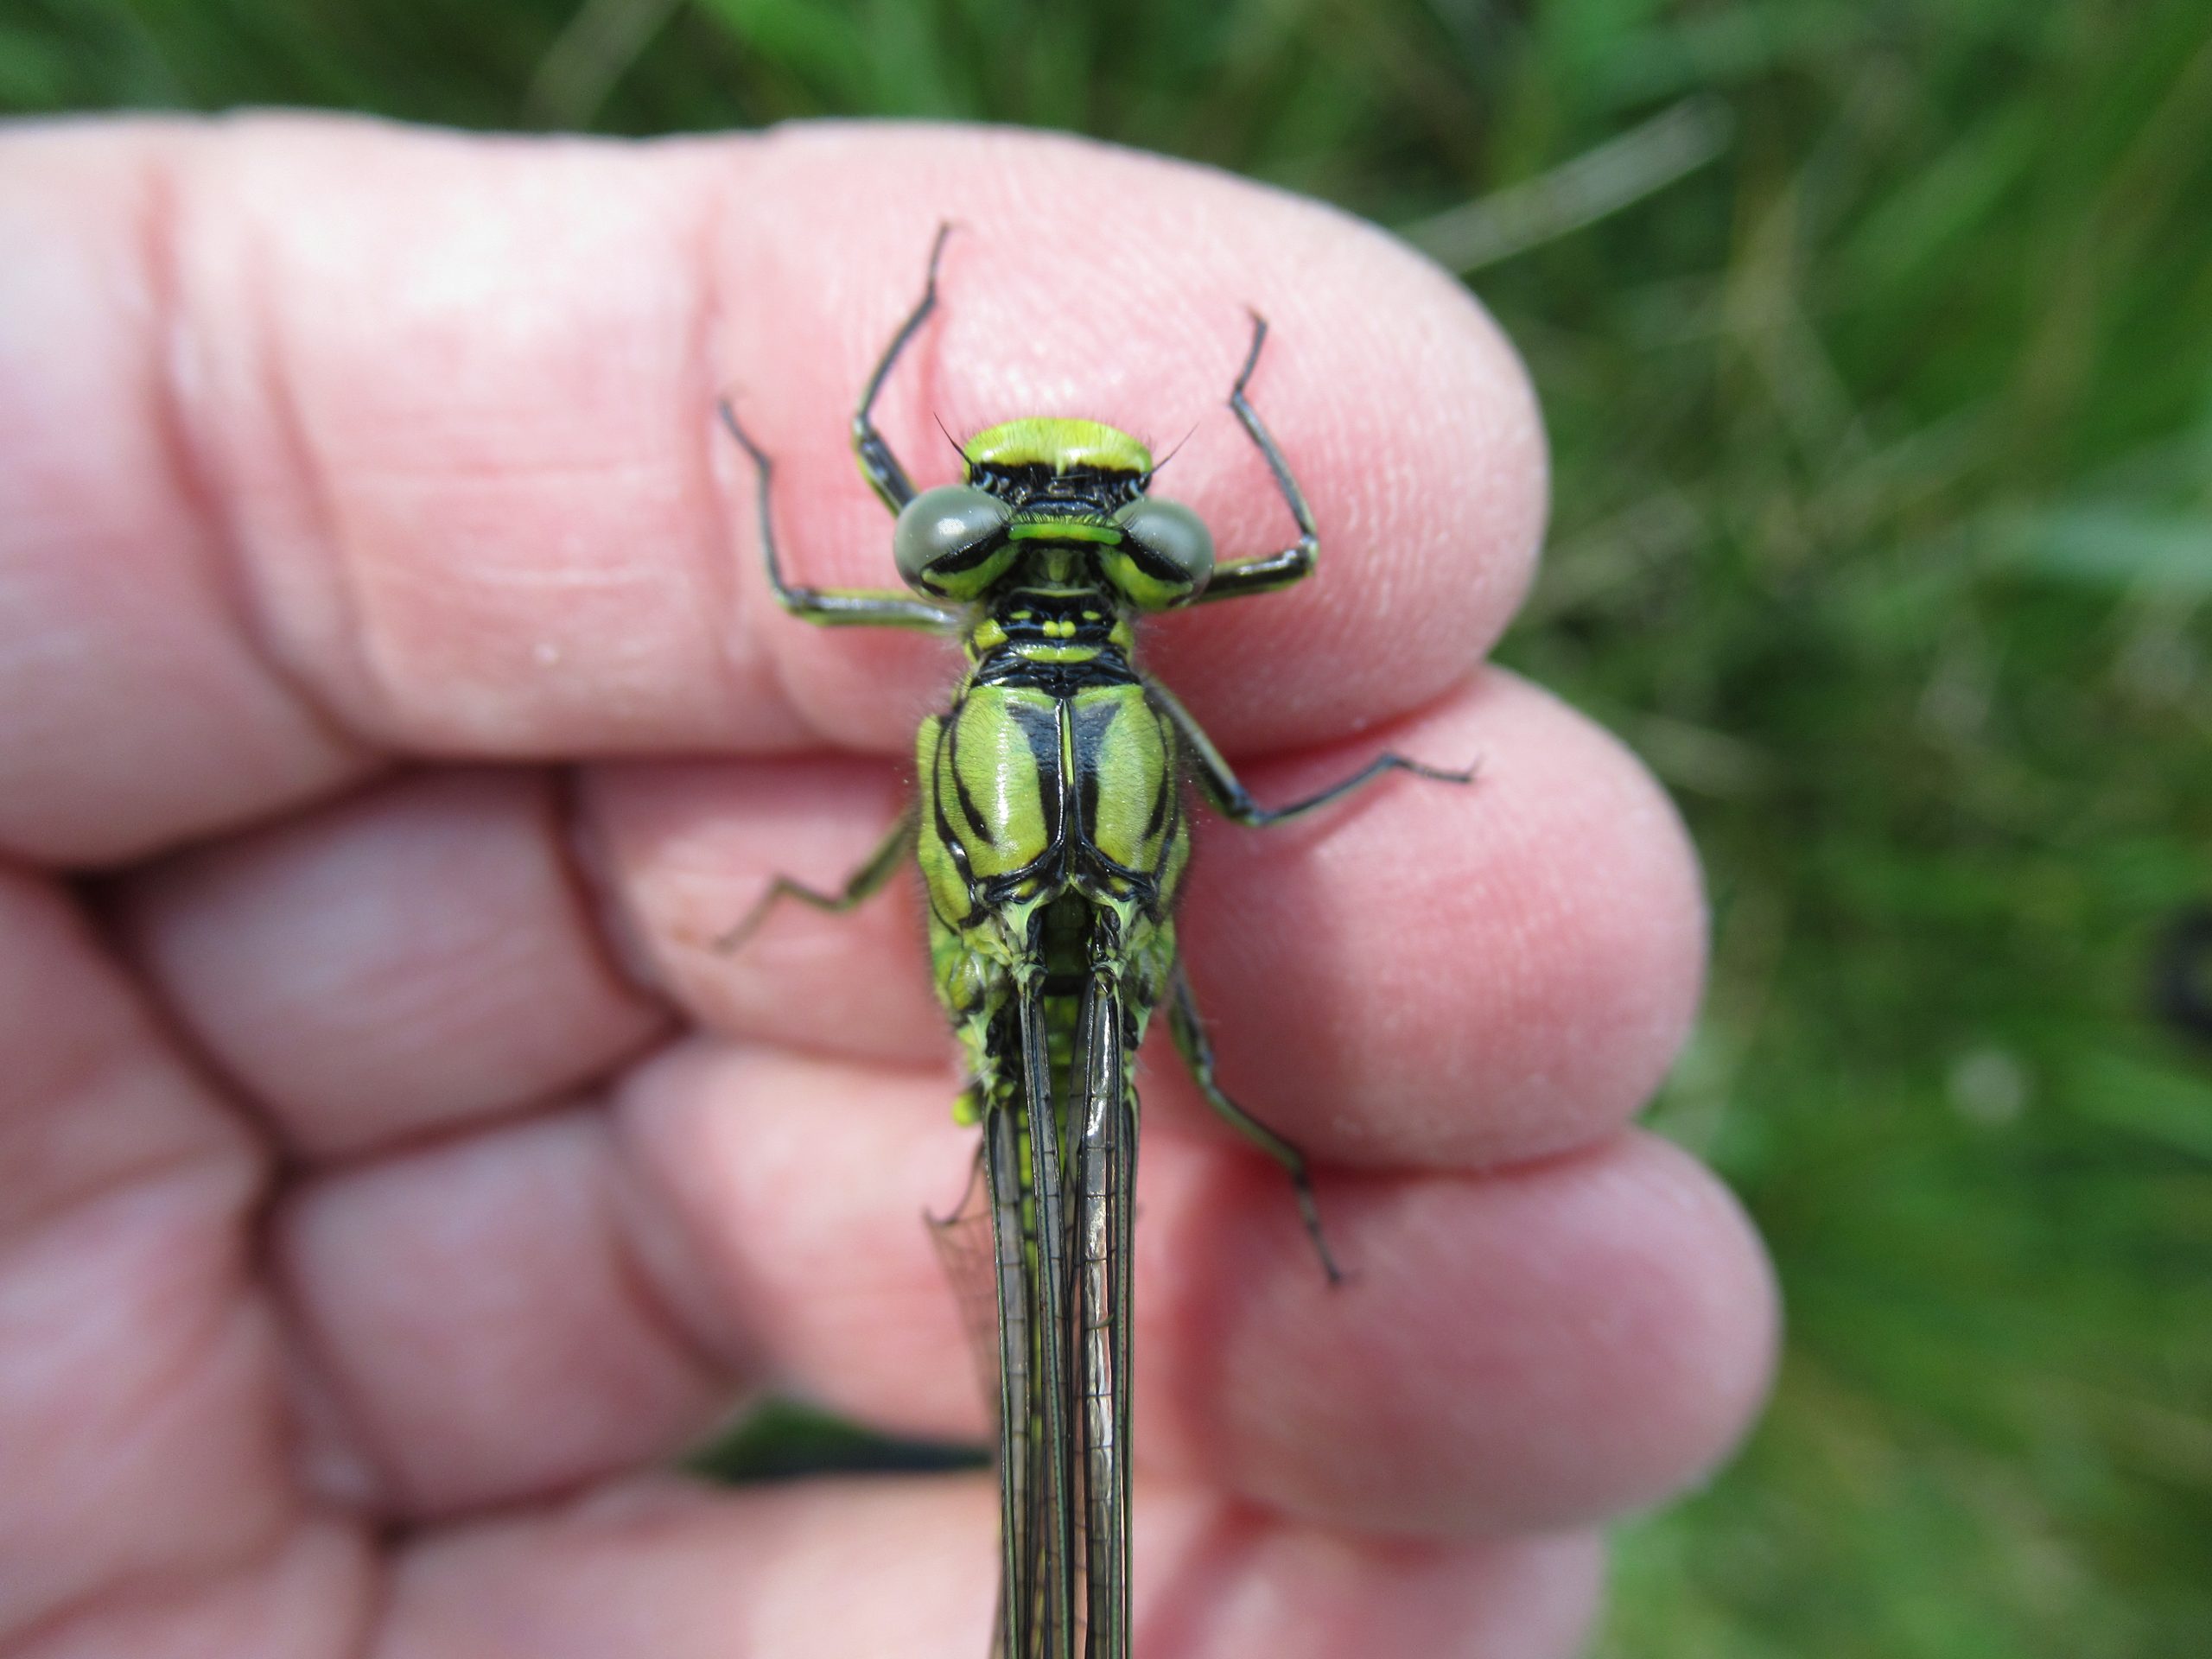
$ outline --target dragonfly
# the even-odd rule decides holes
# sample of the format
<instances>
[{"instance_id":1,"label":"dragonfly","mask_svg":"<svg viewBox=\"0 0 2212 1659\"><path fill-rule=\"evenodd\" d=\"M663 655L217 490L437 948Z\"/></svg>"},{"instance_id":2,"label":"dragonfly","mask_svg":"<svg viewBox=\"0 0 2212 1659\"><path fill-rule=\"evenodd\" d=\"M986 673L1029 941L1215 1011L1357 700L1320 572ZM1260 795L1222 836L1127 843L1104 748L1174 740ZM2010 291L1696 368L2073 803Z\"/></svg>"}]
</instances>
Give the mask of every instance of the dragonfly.
<instances>
[{"instance_id":1,"label":"dragonfly","mask_svg":"<svg viewBox=\"0 0 2212 1659\"><path fill-rule=\"evenodd\" d=\"M1001 1582L991 1659L1129 1659L1132 1236L1139 1110L1133 1063L1154 1011L1163 1008L1177 1048L1212 1110L1282 1167L1326 1278L1339 1283L1302 1150L1226 1093L1178 945L1174 912L1192 844L1185 784L1240 825L1269 826L1310 813L1393 772L1460 785L1474 777L1384 752L1332 785L1283 806L1262 805L1174 695L1135 666L1136 625L1147 616L1287 588L1313 572L1319 548L1315 520L1281 451L1247 395L1268 332L1258 313L1227 404L1266 462L1297 532L1280 552L1217 564L1211 532L1191 508L1151 493L1156 465L1146 445L1117 429L1087 419L1027 416L990 426L961 445L961 481L918 491L872 416L884 384L936 308L948 224L931 242L923 292L874 366L852 421L851 441L864 478L894 518L891 547L903 589L823 589L787 579L774 537L773 463L724 399L720 416L752 464L766 581L784 610L812 624L925 630L958 639L968 664L947 709L918 728L913 801L864 863L829 892L779 875L717 948L734 950L786 899L833 913L852 909L913 861L922 876L933 979L965 1065L954 1117L981 1130L970 1196L944 1228L988 1217L1000 1485Z\"/></svg>"}]
</instances>

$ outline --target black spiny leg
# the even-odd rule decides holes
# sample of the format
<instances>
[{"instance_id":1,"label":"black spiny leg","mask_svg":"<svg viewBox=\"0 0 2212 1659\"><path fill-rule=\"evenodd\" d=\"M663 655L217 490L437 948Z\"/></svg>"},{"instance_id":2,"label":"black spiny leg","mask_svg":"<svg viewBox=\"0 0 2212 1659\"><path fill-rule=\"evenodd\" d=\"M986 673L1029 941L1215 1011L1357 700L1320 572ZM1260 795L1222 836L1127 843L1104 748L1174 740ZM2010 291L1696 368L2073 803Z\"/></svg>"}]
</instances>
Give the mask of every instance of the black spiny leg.
<instances>
[{"instance_id":1,"label":"black spiny leg","mask_svg":"<svg viewBox=\"0 0 2212 1659\"><path fill-rule=\"evenodd\" d=\"M1268 328L1264 318L1253 312L1254 334L1247 357L1227 404L1264 457L1301 534L1293 545L1272 556L1218 566L1194 603L1275 591L1295 583L1312 572L1318 556L1318 531L1313 514L1281 453L1245 392L1259 359Z\"/></svg>"},{"instance_id":2,"label":"black spiny leg","mask_svg":"<svg viewBox=\"0 0 2212 1659\"><path fill-rule=\"evenodd\" d=\"M939 225L930 251L924 294L893 338L869 378L852 423L852 441L861 467L874 491L893 513L902 509L916 493L909 477L871 418L873 405L899 355L936 307L938 264L953 224L947 222Z\"/></svg>"},{"instance_id":3,"label":"black spiny leg","mask_svg":"<svg viewBox=\"0 0 2212 1659\"><path fill-rule=\"evenodd\" d=\"M895 590L855 589L823 589L787 584L782 575L774 533L771 502L773 467L770 459L743 429L727 398L718 407L722 423L752 461L756 471L759 527L766 575L773 594L786 611L817 625L859 625L947 631L957 629L964 619L962 611Z\"/></svg>"},{"instance_id":4,"label":"black spiny leg","mask_svg":"<svg viewBox=\"0 0 2212 1659\"><path fill-rule=\"evenodd\" d=\"M1375 758L1359 771L1313 795L1281 807L1270 808L1259 804L1244 787L1225 760L1179 701L1156 683L1147 681L1147 695L1173 721L1184 742L1185 758L1210 803L1226 817L1248 826L1264 827L1289 820L1342 798L1391 772L1402 772L1435 781L1466 785L1474 780L1477 767L1455 770L1436 767L1388 752Z\"/></svg>"},{"instance_id":5,"label":"black spiny leg","mask_svg":"<svg viewBox=\"0 0 2212 1659\"><path fill-rule=\"evenodd\" d=\"M911 806L862 865L854 871L836 893L824 893L779 874L764 894L737 924L714 939L713 949L721 953L734 952L759 929L779 902L788 898L829 914L849 912L880 889L902 863L916 830L918 809Z\"/></svg>"},{"instance_id":6,"label":"black spiny leg","mask_svg":"<svg viewBox=\"0 0 2212 1659\"><path fill-rule=\"evenodd\" d=\"M1303 1223L1331 1284L1341 1283L1344 1276L1325 1241L1305 1156L1296 1145L1237 1104L1219 1085L1215 1077L1215 1058L1179 957L1172 972L1168 1012L1173 1041L1208 1103L1218 1116L1282 1166L1291 1179Z\"/></svg>"}]
</instances>

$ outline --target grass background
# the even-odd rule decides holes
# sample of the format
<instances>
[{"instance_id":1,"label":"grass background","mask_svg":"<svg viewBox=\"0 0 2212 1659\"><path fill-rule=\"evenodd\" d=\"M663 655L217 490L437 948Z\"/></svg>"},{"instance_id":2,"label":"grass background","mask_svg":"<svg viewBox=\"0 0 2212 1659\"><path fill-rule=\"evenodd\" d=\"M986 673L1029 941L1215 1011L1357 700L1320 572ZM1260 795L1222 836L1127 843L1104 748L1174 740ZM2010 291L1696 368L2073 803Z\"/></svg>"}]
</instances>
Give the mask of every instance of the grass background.
<instances>
[{"instance_id":1,"label":"grass background","mask_svg":"<svg viewBox=\"0 0 2212 1659\"><path fill-rule=\"evenodd\" d=\"M0 110L215 109L255 101L368 110L426 122L651 133L836 112L974 118L1069 128L1210 162L1319 195L1403 230L1461 266L1529 358L1555 437L1558 507L1547 574L1503 654L1624 734L1676 791L1706 854L1719 909L1714 988L1704 1025L1656 1111L1660 1126L1713 1160L1746 1198L1780 1260L1792 1326L1777 1405L1741 1460L1700 1496L1624 1534L1605 1659L1994 1659L2212 1654L2212 1055L2158 1018L2151 963L2162 935L2212 881L2212 17L2200 0L1658 3L1656 0L1254 0L1221 6L906 0L5 0L0 6Z\"/></svg>"}]
</instances>

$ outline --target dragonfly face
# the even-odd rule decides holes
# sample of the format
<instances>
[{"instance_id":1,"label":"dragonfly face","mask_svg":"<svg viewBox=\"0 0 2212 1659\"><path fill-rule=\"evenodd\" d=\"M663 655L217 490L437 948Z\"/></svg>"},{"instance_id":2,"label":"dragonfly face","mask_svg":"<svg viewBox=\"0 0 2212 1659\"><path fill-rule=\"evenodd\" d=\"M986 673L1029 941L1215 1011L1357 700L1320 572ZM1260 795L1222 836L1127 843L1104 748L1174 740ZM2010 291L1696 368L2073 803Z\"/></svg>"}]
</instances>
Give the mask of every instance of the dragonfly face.
<instances>
[{"instance_id":1,"label":"dragonfly face","mask_svg":"<svg viewBox=\"0 0 2212 1659\"><path fill-rule=\"evenodd\" d=\"M994 426L963 446L964 481L921 493L900 511L893 543L901 575L918 592L960 601L981 601L999 588L1090 587L1116 608L1154 613L1189 603L1201 594L1213 569L1212 538L1197 516L1183 505L1147 494L1154 462L1144 445L1113 428L1089 421L1031 418Z\"/></svg>"},{"instance_id":2,"label":"dragonfly face","mask_svg":"<svg viewBox=\"0 0 2212 1659\"><path fill-rule=\"evenodd\" d=\"M956 1115L982 1128L978 1159L995 1292L1002 1580L993 1659L1128 1659L1130 1253L1137 1130L1134 1057L1154 1009L1164 1007L1179 1048L1213 1109L1288 1172L1310 1234L1333 1281L1300 1153L1223 1093L1178 952L1173 913L1190 853L1186 779L1228 817L1258 826L1308 811L1394 769L1464 784L1472 773L1440 771L1386 753L1333 788L1281 809L1259 805L1173 696L1133 664L1136 623L1147 613L1284 588L1311 572L1319 549L1313 521L1283 459L1244 393L1267 332L1260 321L1228 404L1267 461L1300 534L1281 553L1217 566L1211 535L1190 509L1150 494L1153 457L1128 434L1091 421L1029 417L991 427L963 447L963 481L918 493L869 415L884 378L935 306L940 230L924 296L877 365L853 424L862 472L896 518L892 552L909 592L824 590L787 583L778 563L769 500L772 465L724 406L724 421L756 465L762 543L771 588L789 611L814 622L929 628L961 638L969 665L945 711L922 722L915 751L918 799L874 856L835 894L779 879L722 944L734 949L783 897L841 911L882 884L912 848L924 878L936 983L969 1070Z\"/></svg>"}]
</instances>

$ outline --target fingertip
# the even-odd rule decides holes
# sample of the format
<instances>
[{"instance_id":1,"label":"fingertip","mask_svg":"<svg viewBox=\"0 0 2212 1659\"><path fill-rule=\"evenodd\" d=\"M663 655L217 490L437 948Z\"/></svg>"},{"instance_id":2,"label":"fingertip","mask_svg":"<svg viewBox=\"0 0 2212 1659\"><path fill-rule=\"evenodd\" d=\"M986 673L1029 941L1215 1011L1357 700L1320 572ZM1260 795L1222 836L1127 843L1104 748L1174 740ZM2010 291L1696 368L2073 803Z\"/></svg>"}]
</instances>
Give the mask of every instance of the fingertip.
<instances>
[{"instance_id":1,"label":"fingertip","mask_svg":"<svg viewBox=\"0 0 2212 1659\"><path fill-rule=\"evenodd\" d=\"M1631 1132L1585 1153L1479 1177L1364 1177L1325 1183L1319 1196L1352 1279L1344 1292L1322 1283L1271 1173L1227 1153L1155 1169L1147 1230L1140 1231L1140 1280L1155 1290L1139 1389L1147 1456L1313 1522L1429 1536L1581 1527L1652 1504L1706 1478L1746 1431L1772 1381L1778 1311L1773 1274L1756 1234L1726 1188L1684 1153Z\"/></svg>"},{"instance_id":2,"label":"fingertip","mask_svg":"<svg viewBox=\"0 0 2212 1659\"><path fill-rule=\"evenodd\" d=\"M537 1651L650 1652L671 1659L801 1659L815 1654L970 1655L985 1646L991 1614L991 1503L981 1479L813 1482L718 1494L665 1481L633 1483L552 1514L525 1515L415 1540L400 1560L391 1602L391 1651L475 1656L504 1642ZM1429 1659L1569 1659L1595 1610L1599 1550L1586 1537L1421 1544L1343 1537L1257 1515L1213 1496L1141 1484L1136 1497L1131 1613L1135 1649L1155 1659L1218 1659L1251 1653L1299 1659L1357 1654L1408 1654Z\"/></svg>"},{"instance_id":3,"label":"fingertip","mask_svg":"<svg viewBox=\"0 0 2212 1659\"><path fill-rule=\"evenodd\" d=\"M708 749L768 753L822 742L895 752L957 670L938 641L810 631L772 604L760 567L750 468L711 412L718 386L747 387L747 432L776 463L775 515L797 577L821 584L886 585L887 525L847 448L857 396L924 280L924 254L950 208L973 228L944 246L943 302L878 406L887 433L923 474L953 466L931 430L1038 413L1077 412L1150 434L1197 423L1172 479L1233 556L1270 554L1294 533L1268 467L1222 404L1243 356L1245 307L1269 319L1268 347L1247 382L1320 518L1321 574L1262 606L1209 607L1162 622L1155 658L1230 749L1278 747L1354 729L1429 701L1496 637L1524 589L1543 518L1542 434L1514 354L1463 289L1402 245L1332 209L1198 168L1066 137L944 127L840 126L647 147L461 137L359 121L282 117L106 137L73 130L22 138L29 224L68 194L72 165L99 175L67 203L79 236L30 235L8 276L35 324L4 336L25 438L3 482L26 489L38 636L57 649L22 658L45 714L0 747L0 835L36 855L89 861L134 855L331 790L395 752L518 758Z\"/></svg>"},{"instance_id":4,"label":"fingertip","mask_svg":"<svg viewBox=\"0 0 2212 1659\"><path fill-rule=\"evenodd\" d=\"M1389 729L1249 770L1253 789L1268 800L1293 799L1356 771L1380 748L1435 760L1479 755L1478 775L1465 786L1400 776L1303 822L1256 832L1208 824L1179 932L1231 1089L1325 1162L1463 1168L1542 1156L1599 1140L1634 1116L1663 1075L1694 1020L1705 972L1705 900L1694 847L1664 791L1618 740L1554 697L1506 673L1487 671L1445 699ZM1188 1093L1173 1067L1155 1073L1166 1090Z\"/></svg>"},{"instance_id":5,"label":"fingertip","mask_svg":"<svg viewBox=\"0 0 2212 1659\"><path fill-rule=\"evenodd\" d=\"M1402 243L1332 207L1180 163L1074 138L938 127L902 130L894 153L871 128L779 130L762 154L759 194L734 207L717 261L730 289L782 296L774 312L728 310L719 350L779 388L775 448L810 505L790 556L817 580L860 585L881 574L884 523L842 446L851 402L919 289L931 206L952 194L999 205L947 254L935 314L884 387L875 415L921 485L950 476L956 462L933 439L933 415L957 433L1023 414L1077 414L1146 436L1192 430L1159 487L1200 512L1227 560L1273 553L1296 532L1266 463L1224 406L1233 388L1245 388L1284 452L1321 524L1321 573L1260 605L1202 607L1154 624L1147 656L1230 749L1274 747L1351 730L1429 700L1494 641L1526 591L1548 500L1543 434L1526 374L1502 334L1465 289ZM787 686L822 726L880 747L893 741L880 696L857 696L862 647L849 637L795 635L775 642ZM854 210L834 244L769 244L759 227L836 189ZM1229 316L1258 322L1267 349L1240 338ZM1102 233L1095 203L1112 202L1116 234Z\"/></svg>"}]
</instances>

